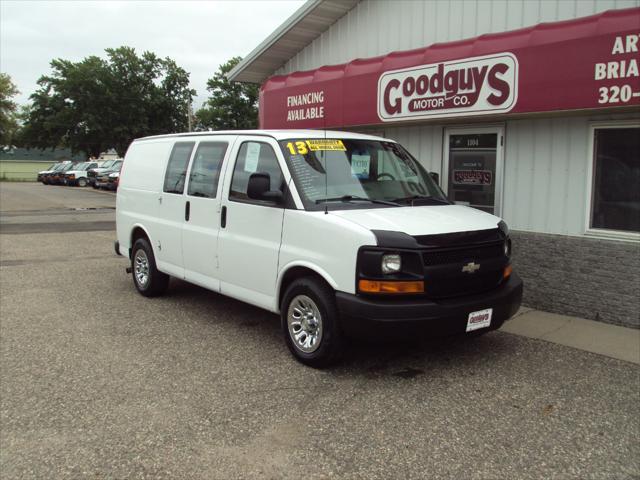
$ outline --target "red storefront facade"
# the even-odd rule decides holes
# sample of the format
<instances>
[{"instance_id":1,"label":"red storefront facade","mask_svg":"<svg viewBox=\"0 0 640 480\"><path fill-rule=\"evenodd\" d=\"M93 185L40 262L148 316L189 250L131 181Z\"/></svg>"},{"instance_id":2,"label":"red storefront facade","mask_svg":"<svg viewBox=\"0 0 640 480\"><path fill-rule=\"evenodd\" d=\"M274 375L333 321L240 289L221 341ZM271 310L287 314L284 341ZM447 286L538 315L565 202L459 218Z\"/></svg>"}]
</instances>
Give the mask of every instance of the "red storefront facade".
<instances>
[{"instance_id":1,"label":"red storefront facade","mask_svg":"<svg viewBox=\"0 0 640 480\"><path fill-rule=\"evenodd\" d=\"M403 52L396 52L376 58L354 60L346 64L321 67L315 70L271 77L263 83L260 96L260 128L338 128L377 125L393 122L429 121L444 118L604 109L631 109L640 107L640 87L639 64L640 35L638 27L639 9L609 11L590 17L548 24Z\"/></svg>"}]
</instances>

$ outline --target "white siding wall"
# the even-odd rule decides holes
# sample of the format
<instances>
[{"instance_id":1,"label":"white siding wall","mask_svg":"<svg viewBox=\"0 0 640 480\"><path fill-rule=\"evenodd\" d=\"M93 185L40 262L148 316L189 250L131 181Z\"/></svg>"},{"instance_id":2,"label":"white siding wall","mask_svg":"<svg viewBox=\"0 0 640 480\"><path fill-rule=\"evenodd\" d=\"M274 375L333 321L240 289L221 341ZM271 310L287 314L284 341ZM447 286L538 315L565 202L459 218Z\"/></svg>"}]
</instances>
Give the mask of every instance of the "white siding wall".
<instances>
[{"instance_id":1,"label":"white siding wall","mask_svg":"<svg viewBox=\"0 0 640 480\"><path fill-rule=\"evenodd\" d=\"M640 0L362 0L358 5L278 70L275 74L284 74L304 70L314 69L324 65L345 63L354 59L382 55L395 51L424 47L434 43L451 41L474 37L482 34L515 29L545 22L569 19L594 14L605 10L640 6Z\"/></svg>"},{"instance_id":2,"label":"white siding wall","mask_svg":"<svg viewBox=\"0 0 640 480\"><path fill-rule=\"evenodd\" d=\"M587 167L592 160L589 145L589 117L560 117L516 120L506 122L505 142L503 216L514 230L573 235L580 235L584 233L586 209Z\"/></svg>"}]
</instances>

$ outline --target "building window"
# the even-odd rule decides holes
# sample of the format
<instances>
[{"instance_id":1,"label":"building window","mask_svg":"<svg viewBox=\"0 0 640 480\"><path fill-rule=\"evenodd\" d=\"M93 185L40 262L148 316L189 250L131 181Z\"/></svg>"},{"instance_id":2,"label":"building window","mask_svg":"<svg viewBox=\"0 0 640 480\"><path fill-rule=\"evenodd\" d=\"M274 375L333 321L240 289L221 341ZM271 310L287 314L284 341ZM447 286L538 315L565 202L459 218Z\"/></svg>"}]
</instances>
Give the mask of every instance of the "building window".
<instances>
[{"instance_id":1,"label":"building window","mask_svg":"<svg viewBox=\"0 0 640 480\"><path fill-rule=\"evenodd\" d=\"M593 131L593 150L594 154L591 199L590 225L590 229L626 232L631 233L640 233L640 125L619 125L618 126L596 127Z\"/></svg>"}]
</instances>

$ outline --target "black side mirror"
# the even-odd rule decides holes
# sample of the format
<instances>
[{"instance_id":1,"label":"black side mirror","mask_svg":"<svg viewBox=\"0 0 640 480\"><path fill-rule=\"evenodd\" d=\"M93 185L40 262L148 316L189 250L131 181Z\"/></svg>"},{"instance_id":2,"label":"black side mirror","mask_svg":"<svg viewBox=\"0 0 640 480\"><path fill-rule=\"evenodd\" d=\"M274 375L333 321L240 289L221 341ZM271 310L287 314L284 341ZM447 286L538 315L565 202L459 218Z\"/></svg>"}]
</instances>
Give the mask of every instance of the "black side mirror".
<instances>
[{"instance_id":1,"label":"black side mirror","mask_svg":"<svg viewBox=\"0 0 640 480\"><path fill-rule=\"evenodd\" d=\"M439 174L435 172L429 172L430 177L431 177L438 186L440 185L439 180Z\"/></svg>"},{"instance_id":2,"label":"black side mirror","mask_svg":"<svg viewBox=\"0 0 640 480\"><path fill-rule=\"evenodd\" d=\"M262 172L252 173L249 179L247 189L247 194L250 199L269 201L278 204L282 203L284 197L282 192L277 190L273 191L270 190L270 174Z\"/></svg>"}]
</instances>

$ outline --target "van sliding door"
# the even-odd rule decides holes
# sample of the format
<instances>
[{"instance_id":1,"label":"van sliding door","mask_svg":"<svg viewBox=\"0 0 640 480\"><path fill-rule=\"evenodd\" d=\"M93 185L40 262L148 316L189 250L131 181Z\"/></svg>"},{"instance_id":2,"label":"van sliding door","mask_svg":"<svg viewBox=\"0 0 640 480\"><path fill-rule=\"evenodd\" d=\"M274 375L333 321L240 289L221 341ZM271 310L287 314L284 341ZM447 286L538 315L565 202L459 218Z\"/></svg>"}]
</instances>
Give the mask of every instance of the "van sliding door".
<instances>
[{"instance_id":1,"label":"van sliding door","mask_svg":"<svg viewBox=\"0 0 640 480\"><path fill-rule=\"evenodd\" d=\"M174 144L166 169L163 190L160 195L157 231L157 261L161 270L179 278L184 278L184 272L182 250L182 228L185 214L186 200L184 191L188 164L195 145L194 141L186 142L179 141Z\"/></svg>"},{"instance_id":2,"label":"van sliding door","mask_svg":"<svg viewBox=\"0 0 640 480\"><path fill-rule=\"evenodd\" d=\"M218 251L218 236L220 228L220 205L222 177L221 172L225 157L229 156L234 142L234 137L216 135L198 143L189 169L186 197L187 204L183 226L183 255L186 280L212 290L220 291Z\"/></svg>"}]
</instances>

